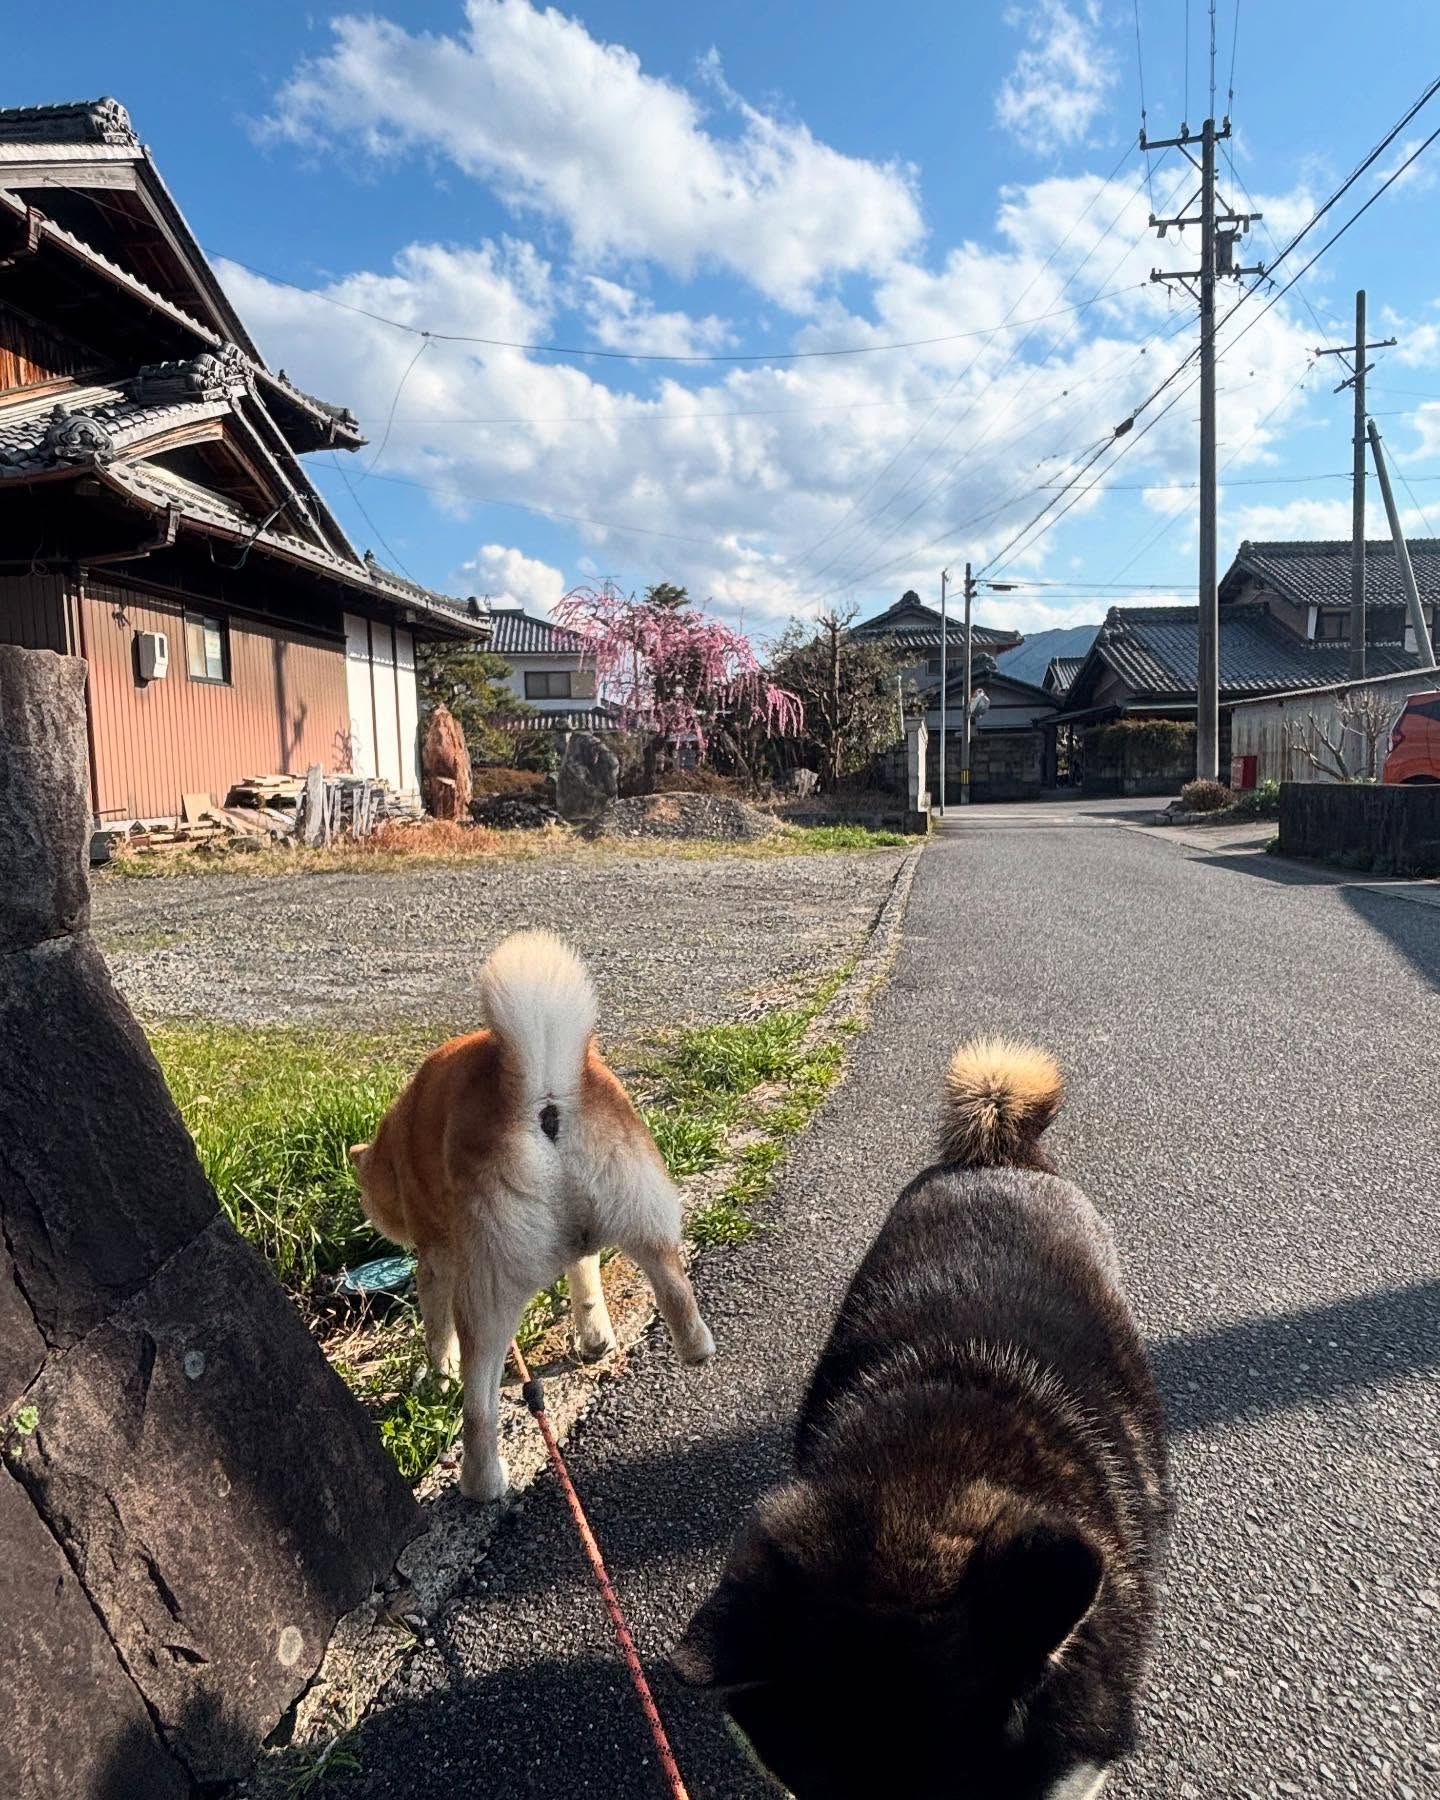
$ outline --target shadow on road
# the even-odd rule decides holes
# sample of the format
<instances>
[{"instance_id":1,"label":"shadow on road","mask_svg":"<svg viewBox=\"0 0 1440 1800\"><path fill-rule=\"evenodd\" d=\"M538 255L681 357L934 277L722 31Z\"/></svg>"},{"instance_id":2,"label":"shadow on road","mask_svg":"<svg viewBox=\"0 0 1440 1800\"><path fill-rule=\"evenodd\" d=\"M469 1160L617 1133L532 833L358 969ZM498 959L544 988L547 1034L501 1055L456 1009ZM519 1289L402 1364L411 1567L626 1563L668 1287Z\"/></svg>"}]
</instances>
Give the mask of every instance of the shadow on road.
<instances>
[{"instance_id":1,"label":"shadow on road","mask_svg":"<svg viewBox=\"0 0 1440 1800\"><path fill-rule=\"evenodd\" d=\"M444 1696L444 1751L416 1756L416 1746L429 1740L437 1719L434 1698L404 1699L374 1715L344 1742L358 1763L304 1790L315 1800L455 1800L459 1793L481 1800L524 1800L536 1796L600 1795L641 1799L662 1794L652 1738L619 1658L538 1658L459 1685ZM709 1785L702 1791L732 1800L772 1800L773 1792L741 1755L711 1701L682 1687L655 1661L646 1670L681 1768L723 1772L724 1787ZM529 1722L518 1746L516 1716Z\"/></svg>"},{"instance_id":2,"label":"shadow on road","mask_svg":"<svg viewBox=\"0 0 1440 1800\"><path fill-rule=\"evenodd\" d=\"M1311 869L1287 860L1259 855L1215 855L1193 859L1212 867L1281 885L1335 888L1347 906L1402 954L1430 985L1440 991L1440 906L1416 903L1405 897L1405 882L1387 886L1359 885L1369 878L1326 868Z\"/></svg>"},{"instance_id":3,"label":"shadow on road","mask_svg":"<svg viewBox=\"0 0 1440 1800\"><path fill-rule=\"evenodd\" d=\"M1440 1366L1440 1280L1405 1288L1363 1295L1322 1307L1246 1320L1234 1325L1159 1342L1151 1353L1172 1430L1181 1433L1203 1430L1225 1421L1252 1419L1378 1386L1401 1377Z\"/></svg>"}]
</instances>

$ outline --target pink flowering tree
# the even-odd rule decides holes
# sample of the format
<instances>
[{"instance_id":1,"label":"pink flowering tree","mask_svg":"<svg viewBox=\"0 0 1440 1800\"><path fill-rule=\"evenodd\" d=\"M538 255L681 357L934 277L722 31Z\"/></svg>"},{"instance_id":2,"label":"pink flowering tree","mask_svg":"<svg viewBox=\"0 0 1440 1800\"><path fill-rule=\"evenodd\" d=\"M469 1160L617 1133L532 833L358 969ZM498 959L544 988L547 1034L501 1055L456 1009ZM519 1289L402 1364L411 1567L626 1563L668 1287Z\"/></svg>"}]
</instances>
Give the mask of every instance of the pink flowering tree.
<instances>
[{"instance_id":1,"label":"pink flowering tree","mask_svg":"<svg viewBox=\"0 0 1440 1800\"><path fill-rule=\"evenodd\" d=\"M747 779L751 773L734 735L737 722L765 737L796 735L804 721L800 699L767 678L748 639L701 608L627 596L608 584L600 589L576 587L554 608L557 621L585 639L596 670L598 690L620 710L625 727L645 736L645 780L652 788L663 757L673 757L680 743L692 741L702 761L718 746Z\"/></svg>"}]
</instances>

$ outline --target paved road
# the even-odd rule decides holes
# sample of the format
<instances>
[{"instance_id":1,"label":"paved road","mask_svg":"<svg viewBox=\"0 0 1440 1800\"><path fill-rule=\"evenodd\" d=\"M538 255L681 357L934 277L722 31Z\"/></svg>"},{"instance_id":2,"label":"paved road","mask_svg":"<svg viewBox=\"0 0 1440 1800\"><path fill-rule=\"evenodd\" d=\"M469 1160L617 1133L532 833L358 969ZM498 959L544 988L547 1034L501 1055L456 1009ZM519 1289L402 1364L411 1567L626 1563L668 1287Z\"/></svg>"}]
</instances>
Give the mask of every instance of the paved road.
<instances>
[{"instance_id":1,"label":"paved road","mask_svg":"<svg viewBox=\"0 0 1440 1800\"><path fill-rule=\"evenodd\" d=\"M980 809L923 858L893 979L852 1067L783 1177L766 1235L703 1264L700 1285L721 1349L708 1370L682 1371L658 1341L583 1425L572 1460L647 1660L657 1662L714 1576L727 1536L760 1485L780 1474L797 1390L844 1283L895 1191L923 1160L939 1072L950 1045L975 1026L1031 1033L1053 1046L1071 1075L1071 1103L1052 1135L1058 1157L1113 1219L1173 1417L1181 1498L1162 1645L1144 1716L1144 1752L1112 1790L1123 1798L1439 1794L1440 1482L1437 1478L1440 1195L1440 908L1307 876L1262 857L1215 857L1196 834L1153 835L1058 809ZM547 1480L508 1523L408 1680L358 1736L364 1771L325 1788L340 1800L650 1795L645 1736L555 1490ZM758 1800L763 1791L705 1705L657 1679L694 1800Z\"/></svg>"}]
</instances>

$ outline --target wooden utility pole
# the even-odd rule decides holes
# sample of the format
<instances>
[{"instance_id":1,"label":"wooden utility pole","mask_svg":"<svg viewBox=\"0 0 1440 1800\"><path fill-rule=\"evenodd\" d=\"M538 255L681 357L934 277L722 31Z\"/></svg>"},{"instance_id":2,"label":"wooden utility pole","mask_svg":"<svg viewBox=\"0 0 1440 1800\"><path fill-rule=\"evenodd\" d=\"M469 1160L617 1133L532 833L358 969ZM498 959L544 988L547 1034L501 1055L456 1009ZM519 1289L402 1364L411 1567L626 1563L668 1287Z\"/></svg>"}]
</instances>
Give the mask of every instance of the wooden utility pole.
<instances>
[{"instance_id":1,"label":"wooden utility pole","mask_svg":"<svg viewBox=\"0 0 1440 1800\"><path fill-rule=\"evenodd\" d=\"M1235 242L1261 214L1240 213L1216 201L1215 145L1231 136L1231 122L1227 116L1219 127L1208 117L1198 135L1183 124L1179 136L1168 140L1149 140L1142 129L1140 143L1143 151L1179 148L1200 173L1198 196L1201 205L1198 217L1183 212L1172 219L1149 218L1162 239L1168 230L1198 224L1202 232L1200 269L1183 272L1152 271L1151 281L1181 283L1198 302L1200 330L1200 405L1198 627L1196 772L1200 778L1219 778L1219 619L1218 612L1215 350L1215 289L1217 277L1263 274L1263 266L1236 267ZM1201 160L1197 164L1189 146L1201 145Z\"/></svg>"},{"instance_id":2,"label":"wooden utility pole","mask_svg":"<svg viewBox=\"0 0 1440 1800\"><path fill-rule=\"evenodd\" d=\"M1410 556L1390 483L1388 469L1382 450L1380 435L1374 419L1368 421L1368 434L1374 458L1375 466L1403 584L1405 588L1410 622L1422 668L1434 666L1435 656Z\"/></svg>"},{"instance_id":3,"label":"wooden utility pole","mask_svg":"<svg viewBox=\"0 0 1440 1800\"><path fill-rule=\"evenodd\" d=\"M948 644L947 601L948 571L942 570L940 579L942 632L941 653L939 778L939 813L943 819L946 811L946 737L947 715L946 692L948 677Z\"/></svg>"},{"instance_id":4,"label":"wooden utility pole","mask_svg":"<svg viewBox=\"0 0 1440 1800\"><path fill-rule=\"evenodd\" d=\"M1392 346L1398 341L1393 337L1380 343L1367 342L1365 290L1356 291L1354 345L1340 348L1317 348L1317 355L1336 354L1343 359L1354 356L1353 372L1336 386L1335 393L1352 386L1355 394L1352 469L1352 545L1349 674L1352 679L1362 679L1366 672L1366 627L1365 620L1366 586L1365 552L1366 413L1365 376L1373 365L1366 360L1369 349Z\"/></svg>"},{"instance_id":5,"label":"wooden utility pole","mask_svg":"<svg viewBox=\"0 0 1440 1800\"><path fill-rule=\"evenodd\" d=\"M972 705L972 604L975 586L971 573L971 564L966 562L964 574L964 659L963 698L964 714L961 751L961 805L968 805L970 800Z\"/></svg>"}]
</instances>

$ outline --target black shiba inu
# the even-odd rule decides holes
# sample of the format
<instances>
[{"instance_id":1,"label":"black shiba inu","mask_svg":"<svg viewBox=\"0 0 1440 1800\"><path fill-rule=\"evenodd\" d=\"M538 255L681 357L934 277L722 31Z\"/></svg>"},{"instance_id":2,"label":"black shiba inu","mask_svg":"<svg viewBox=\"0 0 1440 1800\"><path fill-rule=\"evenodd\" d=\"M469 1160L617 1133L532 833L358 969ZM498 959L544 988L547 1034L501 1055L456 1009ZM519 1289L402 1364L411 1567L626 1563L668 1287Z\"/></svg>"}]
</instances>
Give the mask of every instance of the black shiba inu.
<instances>
[{"instance_id":1,"label":"black shiba inu","mask_svg":"<svg viewBox=\"0 0 1440 1800\"><path fill-rule=\"evenodd\" d=\"M1045 1052L988 1039L962 1047L949 1068L940 1161L906 1188L856 1274L816 1370L797 1428L794 1481L764 1497L671 1660L681 1680L712 1689L771 1775L799 1800L1092 1800L1133 1739L1137 1691L1154 1623L1156 1570L1169 1498L1162 1414L1139 1335L1122 1293L1111 1234L1081 1190L1058 1177L1038 1141L1063 1098L1060 1070Z\"/></svg>"}]
</instances>

